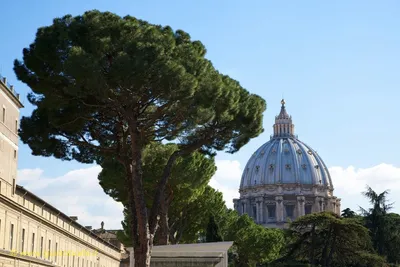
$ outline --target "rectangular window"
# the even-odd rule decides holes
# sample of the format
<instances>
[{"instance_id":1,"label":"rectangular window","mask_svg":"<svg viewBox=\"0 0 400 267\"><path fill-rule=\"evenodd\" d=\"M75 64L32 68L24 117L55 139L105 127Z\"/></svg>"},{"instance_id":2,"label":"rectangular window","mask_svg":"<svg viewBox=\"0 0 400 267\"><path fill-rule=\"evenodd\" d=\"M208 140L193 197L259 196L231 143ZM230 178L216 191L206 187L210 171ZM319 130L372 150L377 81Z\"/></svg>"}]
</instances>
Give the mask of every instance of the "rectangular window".
<instances>
[{"instance_id":1,"label":"rectangular window","mask_svg":"<svg viewBox=\"0 0 400 267\"><path fill-rule=\"evenodd\" d=\"M251 208L253 208L253 218L256 219L257 217L257 209L255 205Z\"/></svg>"},{"instance_id":2,"label":"rectangular window","mask_svg":"<svg viewBox=\"0 0 400 267\"><path fill-rule=\"evenodd\" d=\"M6 115L6 109L7 108L3 107L2 118L2 122L5 123Z\"/></svg>"},{"instance_id":3,"label":"rectangular window","mask_svg":"<svg viewBox=\"0 0 400 267\"><path fill-rule=\"evenodd\" d=\"M48 253L48 258L50 261L51 257L50 258L51 250L51 240L49 240L48 245L48 251L49 255Z\"/></svg>"},{"instance_id":4,"label":"rectangular window","mask_svg":"<svg viewBox=\"0 0 400 267\"><path fill-rule=\"evenodd\" d=\"M15 120L15 133L18 133L18 120Z\"/></svg>"},{"instance_id":5,"label":"rectangular window","mask_svg":"<svg viewBox=\"0 0 400 267\"><path fill-rule=\"evenodd\" d=\"M13 180L13 187L12 192L14 196L15 193L15 188L16 186L15 181L15 177Z\"/></svg>"},{"instance_id":6,"label":"rectangular window","mask_svg":"<svg viewBox=\"0 0 400 267\"><path fill-rule=\"evenodd\" d=\"M11 224L10 229L10 242L9 247L11 251L13 248L13 242L14 228L14 224Z\"/></svg>"},{"instance_id":7,"label":"rectangular window","mask_svg":"<svg viewBox=\"0 0 400 267\"><path fill-rule=\"evenodd\" d=\"M22 229L22 235L21 248L21 252L24 252L25 240L25 229Z\"/></svg>"},{"instance_id":8,"label":"rectangular window","mask_svg":"<svg viewBox=\"0 0 400 267\"><path fill-rule=\"evenodd\" d=\"M312 205L305 205L305 212L306 216L307 214L311 214L312 212Z\"/></svg>"},{"instance_id":9,"label":"rectangular window","mask_svg":"<svg viewBox=\"0 0 400 267\"><path fill-rule=\"evenodd\" d=\"M41 237L40 250L40 257L43 258L43 240L44 242L43 237Z\"/></svg>"},{"instance_id":10,"label":"rectangular window","mask_svg":"<svg viewBox=\"0 0 400 267\"><path fill-rule=\"evenodd\" d=\"M14 150L14 159L18 158L17 157L17 152L18 151Z\"/></svg>"},{"instance_id":11,"label":"rectangular window","mask_svg":"<svg viewBox=\"0 0 400 267\"><path fill-rule=\"evenodd\" d=\"M35 211L35 203L33 203L33 211Z\"/></svg>"},{"instance_id":12,"label":"rectangular window","mask_svg":"<svg viewBox=\"0 0 400 267\"><path fill-rule=\"evenodd\" d=\"M35 233L32 233L32 237L31 250L32 255L34 255L35 241Z\"/></svg>"},{"instance_id":13,"label":"rectangular window","mask_svg":"<svg viewBox=\"0 0 400 267\"><path fill-rule=\"evenodd\" d=\"M58 246L58 243L56 243L55 246L55 262L57 262Z\"/></svg>"},{"instance_id":14,"label":"rectangular window","mask_svg":"<svg viewBox=\"0 0 400 267\"><path fill-rule=\"evenodd\" d=\"M289 218L293 218L294 214L294 205L287 205L286 208L286 216Z\"/></svg>"},{"instance_id":15,"label":"rectangular window","mask_svg":"<svg viewBox=\"0 0 400 267\"><path fill-rule=\"evenodd\" d=\"M276 206L274 205L269 205L267 206L268 216L269 220L274 220L276 215Z\"/></svg>"}]
</instances>

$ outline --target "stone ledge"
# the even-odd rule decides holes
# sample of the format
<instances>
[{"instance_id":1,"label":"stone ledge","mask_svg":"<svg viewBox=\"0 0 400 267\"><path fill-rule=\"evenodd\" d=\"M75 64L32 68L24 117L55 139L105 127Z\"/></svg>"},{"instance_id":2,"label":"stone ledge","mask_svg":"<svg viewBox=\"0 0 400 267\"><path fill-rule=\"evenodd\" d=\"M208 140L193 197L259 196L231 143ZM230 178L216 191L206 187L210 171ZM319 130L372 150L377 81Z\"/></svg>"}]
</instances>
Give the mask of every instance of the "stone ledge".
<instances>
[{"instance_id":1,"label":"stone ledge","mask_svg":"<svg viewBox=\"0 0 400 267\"><path fill-rule=\"evenodd\" d=\"M7 258L17 259L25 261L32 262L43 265L51 267L55 267L59 265L56 265L51 262L33 257L30 256L20 255L16 253L13 253L7 250L0 249L0 256L9 257Z\"/></svg>"}]
</instances>

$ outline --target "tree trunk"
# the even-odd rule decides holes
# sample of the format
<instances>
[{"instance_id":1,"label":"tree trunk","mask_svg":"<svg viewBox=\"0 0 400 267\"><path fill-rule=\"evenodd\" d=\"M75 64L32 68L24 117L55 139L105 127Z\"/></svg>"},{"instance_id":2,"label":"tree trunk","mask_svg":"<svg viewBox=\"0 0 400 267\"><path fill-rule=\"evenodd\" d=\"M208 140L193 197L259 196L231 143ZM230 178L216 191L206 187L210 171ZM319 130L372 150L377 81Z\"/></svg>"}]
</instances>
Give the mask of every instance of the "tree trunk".
<instances>
[{"instance_id":1,"label":"tree trunk","mask_svg":"<svg viewBox=\"0 0 400 267\"><path fill-rule=\"evenodd\" d=\"M163 173L156 187L155 195L153 201L153 203L151 209L149 221L149 226L150 232L151 234L155 234L157 230L158 224L157 216L161 215L160 214L160 210L162 202L165 202L165 188L167 184L173 165L178 157L179 157L181 152L177 151L175 151L169 158L165 167L164 168Z\"/></svg>"},{"instance_id":2,"label":"tree trunk","mask_svg":"<svg viewBox=\"0 0 400 267\"><path fill-rule=\"evenodd\" d=\"M158 231L157 240L159 245L168 245L169 243L169 234L168 215L168 204L166 199L163 199L160 204L160 225Z\"/></svg>"},{"instance_id":3,"label":"tree trunk","mask_svg":"<svg viewBox=\"0 0 400 267\"><path fill-rule=\"evenodd\" d=\"M134 257L135 267L150 267L150 251L149 247L142 246L144 247L141 247L134 249Z\"/></svg>"},{"instance_id":4,"label":"tree trunk","mask_svg":"<svg viewBox=\"0 0 400 267\"><path fill-rule=\"evenodd\" d=\"M151 250L152 248L154 235L150 234L147 209L145 200L142 176L142 150L143 150L140 133L137 127L137 122L133 120L129 122L130 133L132 142L131 143L132 160L130 168L131 168L131 187L134 203L134 207L131 207L131 212L136 215L137 233L134 249L135 267L150 267Z\"/></svg>"}]
</instances>

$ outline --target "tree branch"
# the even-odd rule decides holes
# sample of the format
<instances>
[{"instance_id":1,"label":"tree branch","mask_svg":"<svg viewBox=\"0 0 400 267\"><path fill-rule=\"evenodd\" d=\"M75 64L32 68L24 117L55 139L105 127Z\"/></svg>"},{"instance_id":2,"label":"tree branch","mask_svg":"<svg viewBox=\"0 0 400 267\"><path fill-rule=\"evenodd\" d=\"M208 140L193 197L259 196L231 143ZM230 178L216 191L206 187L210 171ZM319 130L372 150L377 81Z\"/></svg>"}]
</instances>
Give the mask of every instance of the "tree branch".
<instances>
[{"instance_id":1,"label":"tree branch","mask_svg":"<svg viewBox=\"0 0 400 267\"><path fill-rule=\"evenodd\" d=\"M159 212L160 205L164 190L170 176L173 165L177 158L181 156L192 152L200 148L204 145L211 141L211 137L210 139L204 139L198 142L188 146L171 154L165 167L161 178L158 183L155 195L150 214L149 223L150 229L150 233L154 234L157 226L156 223L156 219Z\"/></svg>"}]
</instances>

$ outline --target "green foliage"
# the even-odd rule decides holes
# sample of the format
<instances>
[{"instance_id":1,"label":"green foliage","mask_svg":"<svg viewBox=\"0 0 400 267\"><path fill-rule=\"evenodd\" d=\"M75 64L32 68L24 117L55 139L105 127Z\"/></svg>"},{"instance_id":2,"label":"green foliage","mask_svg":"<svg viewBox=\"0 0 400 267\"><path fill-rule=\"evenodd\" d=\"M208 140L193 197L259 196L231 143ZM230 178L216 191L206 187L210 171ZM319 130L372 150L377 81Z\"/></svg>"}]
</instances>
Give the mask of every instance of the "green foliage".
<instances>
[{"instance_id":1,"label":"green foliage","mask_svg":"<svg viewBox=\"0 0 400 267\"><path fill-rule=\"evenodd\" d=\"M206 231L210 216L213 216L222 236L223 236L226 231L227 226L226 223L229 219L231 212L226 208L222 193L216 190L210 186L206 186L204 192L194 201L181 208L173 208L171 207L169 215L170 231L170 239L172 243L192 243L196 242L200 239L205 239Z\"/></svg>"},{"instance_id":2,"label":"green foliage","mask_svg":"<svg viewBox=\"0 0 400 267\"><path fill-rule=\"evenodd\" d=\"M169 211L169 239L171 243L195 243L200 239L205 238L207 226L208 225L210 216L213 216L216 224L222 237L225 236L231 223L236 215L236 212L226 208L222 193L207 185L200 195L194 200L186 204L184 202L178 203L174 200L172 202ZM124 232L118 239L127 246L133 243L129 237L130 232L129 223L131 219L126 208L125 207L123 226Z\"/></svg>"},{"instance_id":3,"label":"green foliage","mask_svg":"<svg viewBox=\"0 0 400 267\"><path fill-rule=\"evenodd\" d=\"M69 15L54 19L52 25L38 29L34 42L27 48L23 49L23 60L14 60L14 70L18 79L29 86L33 92L28 95L28 100L35 108L30 116L21 118L19 134L22 142L29 145L33 155L90 163L95 162L103 166L120 162L128 175L125 180L128 191L132 216L139 219L134 221L132 230L135 241L134 246L136 250L135 259L138 265L148 266L150 245L156 230L157 220L173 163L181 156L197 151L211 155L223 150L232 154L262 132L262 118L266 105L263 99L246 91L238 82L218 72L209 60L205 58L206 50L201 42L191 40L190 35L181 30L173 31L170 27L151 24L130 16L120 17L109 12L101 12L94 10L75 17ZM142 172L143 152L147 145L164 140L175 141L179 149L171 155L160 177L152 177L159 182L151 195L142 193L153 189L144 187ZM151 203L151 209L146 208Z\"/></svg>"},{"instance_id":4,"label":"green foliage","mask_svg":"<svg viewBox=\"0 0 400 267\"><path fill-rule=\"evenodd\" d=\"M362 194L368 198L372 206L369 210L362 209L364 215L365 225L369 230L374 248L378 253L386 258L389 263L400 263L400 215L387 212L392 209L392 204L387 202L388 190L386 190L379 194L367 185L367 190Z\"/></svg>"},{"instance_id":5,"label":"green foliage","mask_svg":"<svg viewBox=\"0 0 400 267\"><path fill-rule=\"evenodd\" d=\"M357 214L355 212L348 208L347 207L344 211L343 209L341 216L344 218L354 218Z\"/></svg>"},{"instance_id":6,"label":"green foliage","mask_svg":"<svg viewBox=\"0 0 400 267\"><path fill-rule=\"evenodd\" d=\"M263 263L274 260L279 257L280 251L284 245L284 235L282 230L265 228L263 226L255 224L253 220L247 215L241 215L231 226L226 240L233 240L234 262L236 267L255 266L259 263Z\"/></svg>"},{"instance_id":7,"label":"green foliage","mask_svg":"<svg viewBox=\"0 0 400 267\"><path fill-rule=\"evenodd\" d=\"M206 242L218 242L222 241L222 238L220 234L218 225L216 224L214 216L210 216L206 231Z\"/></svg>"},{"instance_id":8,"label":"green foliage","mask_svg":"<svg viewBox=\"0 0 400 267\"><path fill-rule=\"evenodd\" d=\"M295 259L300 261L323 266L347 266L353 264L357 264L364 261L363 259L368 258L370 263L377 264L369 266L377 266L384 263L383 259L377 255L373 255L372 245L368 234L368 230L356 220L352 219L339 218L336 214L324 212L307 215L299 218L290 225L290 233L292 240L285 253L283 259Z\"/></svg>"},{"instance_id":9,"label":"green foliage","mask_svg":"<svg viewBox=\"0 0 400 267\"><path fill-rule=\"evenodd\" d=\"M132 232L130 225L132 217L133 216L130 216L129 208L128 210L125 206L123 211L124 215L124 221L121 222L123 229L117 232L117 239L126 247L131 247L133 246L132 237Z\"/></svg>"},{"instance_id":10,"label":"green foliage","mask_svg":"<svg viewBox=\"0 0 400 267\"><path fill-rule=\"evenodd\" d=\"M212 157L208 157L198 152L196 152L186 156L178 158L173 165L167 188L167 194L174 200L172 205L184 205L191 202L199 196L204 191L206 186L216 171L216 166ZM163 169L172 153L179 149L177 144L162 144L157 142L153 142L146 147L143 153L143 170L144 189L146 195L153 195L159 178L161 177ZM127 206L128 194L128 189L126 186L126 171L121 163L112 158L108 158L102 162L102 170L98 176L99 182L105 192L117 201L121 202ZM150 208L152 203L152 199L147 197L147 207Z\"/></svg>"},{"instance_id":11,"label":"green foliage","mask_svg":"<svg viewBox=\"0 0 400 267\"><path fill-rule=\"evenodd\" d=\"M169 224L171 241L175 243L178 241L176 236L180 237L185 236L191 240L196 240L198 231L205 223L203 218L207 216L209 210L215 210L219 213L225 204L220 193L214 197L215 190L206 187L216 170L214 159L202 154L196 152L176 160L172 169L170 178L167 185L167 196L169 208ZM157 178L161 176L161 172L171 154L179 148L176 144L170 144L152 143L147 146L143 154L143 170L144 186L146 195L153 195L158 182ZM117 201L122 202L127 208L128 202L128 189L125 185L125 180L126 174L122 164L114 160L109 160L104 162L102 171L98 175L99 182L105 192ZM125 232L129 233L128 229L130 219L126 208L123 224ZM132 244L125 235L120 240L125 244ZM147 208L151 207L151 199L147 197ZM185 229L190 230L186 234L179 232ZM197 224L196 219L202 220L196 229ZM199 195L207 194L204 197L198 200ZM197 201L195 205L191 204L195 201ZM179 225L183 229L177 229ZM190 228L195 228L191 232ZM206 203L200 201L202 200L206 201ZM219 202L215 199L218 198ZM185 222L180 224L181 221Z\"/></svg>"},{"instance_id":12,"label":"green foliage","mask_svg":"<svg viewBox=\"0 0 400 267\"><path fill-rule=\"evenodd\" d=\"M291 267L289 266L296 267L310 267L312 266L308 263L304 263L293 260L287 260L289 261L282 262L278 262L268 263L263 266L268 267Z\"/></svg>"},{"instance_id":13,"label":"green foliage","mask_svg":"<svg viewBox=\"0 0 400 267\"><path fill-rule=\"evenodd\" d=\"M14 69L19 80L27 84L32 91L27 100L36 107L31 116L22 118L20 135L23 142L29 145L34 155L51 156L66 160L75 159L81 162L90 163L97 159L97 155L113 151L125 154L124 145L130 142L130 136L136 128L142 133L141 140L144 145L153 140L182 140L181 145L197 144L199 148L210 152L225 149L230 152L235 152L252 138L260 134L262 130L262 114L265 109L265 102L258 96L249 94L239 83L215 70L210 61L204 58L206 50L201 42L191 40L189 34L179 30L175 32L167 26L154 25L130 16L122 18L109 12L89 11L80 16L74 17L68 15L54 20L52 25L40 28L37 32L34 43L23 50L23 61L15 60ZM135 129L131 129L133 121L140 122Z\"/></svg>"}]
</instances>

